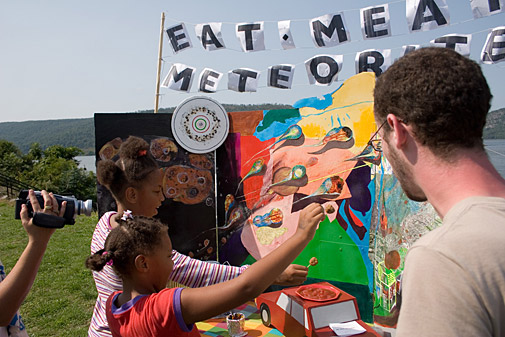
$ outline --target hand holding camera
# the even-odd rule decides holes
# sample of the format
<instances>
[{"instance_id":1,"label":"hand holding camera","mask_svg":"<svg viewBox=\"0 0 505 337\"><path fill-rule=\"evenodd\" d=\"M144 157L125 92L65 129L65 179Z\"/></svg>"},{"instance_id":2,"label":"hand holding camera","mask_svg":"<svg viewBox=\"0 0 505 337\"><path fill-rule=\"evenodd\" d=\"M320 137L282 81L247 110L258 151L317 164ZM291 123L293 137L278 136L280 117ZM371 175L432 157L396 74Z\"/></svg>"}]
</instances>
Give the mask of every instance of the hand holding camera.
<instances>
[{"instance_id":1,"label":"hand holding camera","mask_svg":"<svg viewBox=\"0 0 505 337\"><path fill-rule=\"evenodd\" d=\"M52 227L52 229L46 229L37 225L37 218L39 214L46 218L46 221L58 223L61 222L62 216L65 212L67 203L63 202L60 208L54 195L44 190L39 193L43 200L42 204L40 204L36 194L32 189L28 193L30 205L32 211L33 217L31 217L28 202L20 205L20 217L23 225L28 235L30 243L38 240L44 243L48 242L56 227Z\"/></svg>"},{"instance_id":2,"label":"hand holding camera","mask_svg":"<svg viewBox=\"0 0 505 337\"><path fill-rule=\"evenodd\" d=\"M21 213L26 207L27 217L32 219L33 224L41 227L54 228L61 228L66 224L74 224L76 215L84 214L90 217L92 209L92 201L88 200L84 202L71 196L62 196L44 191L22 190L16 200L15 213L15 219L22 219Z\"/></svg>"},{"instance_id":3,"label":"hand holding camera","mask_svg":"<svg viewBox=\"0 0 505 337\"><path fill-rule=\"evenodd\" d=\"M10 272L0 284L0 303L2 303L2 310L0 310L0 326L5 326L9 324L26 297L33 283L48 243L57 226L53 224L61 224L62 228L65 220L64 216L68 208L66 199L59 203L56 195L43 190L35 192L32 190L20 192L20 199L16 200L16 212L15 217L21 220L24 228L28 235L28 243L15 265ZM42 216L41 220L51 226L42 226L37 223L37 219Z\"/></svg>"}]
</instances>

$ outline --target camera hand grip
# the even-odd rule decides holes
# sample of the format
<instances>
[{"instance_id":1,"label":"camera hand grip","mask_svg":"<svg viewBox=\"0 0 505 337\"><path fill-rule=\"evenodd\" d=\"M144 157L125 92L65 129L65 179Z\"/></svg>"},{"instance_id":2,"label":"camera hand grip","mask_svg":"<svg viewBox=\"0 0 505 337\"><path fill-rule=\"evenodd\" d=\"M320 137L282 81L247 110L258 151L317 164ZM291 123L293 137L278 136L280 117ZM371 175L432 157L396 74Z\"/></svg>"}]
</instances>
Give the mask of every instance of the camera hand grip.
<instances>
[{"instance_id":1,"label":"camera hand grip","mask_svg":"<svg viewBox=\"0 0 505 337\"><path fill-rule=\"evenodd\" d=\"M34 224L40 227L51 228L63 228L65 224L65 219L66 218L53 215L37 212L36 211L33 215L33 224Z\"/></svg>"}]
</instances>

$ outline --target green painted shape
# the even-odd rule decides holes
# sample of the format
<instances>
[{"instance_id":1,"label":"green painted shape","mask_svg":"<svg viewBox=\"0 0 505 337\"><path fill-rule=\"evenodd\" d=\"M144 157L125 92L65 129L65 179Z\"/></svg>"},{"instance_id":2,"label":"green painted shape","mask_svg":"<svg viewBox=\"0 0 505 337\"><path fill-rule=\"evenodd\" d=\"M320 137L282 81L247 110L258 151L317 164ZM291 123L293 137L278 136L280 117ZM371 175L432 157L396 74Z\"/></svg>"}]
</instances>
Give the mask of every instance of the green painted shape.
<instances>
[{"instance_id":1,"label":"green painted shape","mask_svg":"<svg viewBox=\"0 0 505 337\"><path fill-rule=\"evenodd\" d=\"M295 260L294 263L307 266L311 257L316 256L319 262L316 266L309 267L309 277L327 280L358 284L364 285L368 285L368 278L365 264L360 253L359 248L340 225L336 219L331 223L327 217L324 221L320 223L319 227L313 239Z\"/></svg>"},{"instance_id":2,"label":"green painted shape","mask_svg":"<svg viewBox=\"0 0 505 337\"><path fill-rule=\"evenodd\" d=\"M253 257L251 257L253 256L249 254L245 260L243 261L241 265L251 265L255 262L258 261Z\"/></svg>"},{"instance_id":3,"label":"green painted shape","mask_svg":"<svg viewBox=\"0 0 505 337\"><path fill-rule=\"evenodd\" d=\"M261 132L271 126L272 122L286 123L287 120L294 118L299 118L301 117L298 109L277 109L275 110L268 110L264 116L263 120L257 128L256 132Z\"/></svg>"},{"instance_id":4,"label":"green painted shape","mask_svg":"<svg viewBox=\"0 0 505 337\"><path fill-rule=\"evenodd\" d=\"M392 316L392 314L384 309L382 306L382 300L378 300L376 306L378 305L378 307L374 308L373 314L377 316L388 317L388 316Z\"/></svg>"}]
</instances>

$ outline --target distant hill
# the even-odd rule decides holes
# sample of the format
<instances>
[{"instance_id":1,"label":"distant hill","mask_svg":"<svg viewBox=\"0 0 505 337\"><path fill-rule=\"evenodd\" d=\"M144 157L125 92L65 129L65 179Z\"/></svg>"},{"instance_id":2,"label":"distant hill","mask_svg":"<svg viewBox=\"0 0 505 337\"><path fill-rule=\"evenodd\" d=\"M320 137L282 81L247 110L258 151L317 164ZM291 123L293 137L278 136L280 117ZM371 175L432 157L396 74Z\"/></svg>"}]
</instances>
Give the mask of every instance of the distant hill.
<instances>
[{"instance_id":1,"label":"distant hill","mask_svg":"<svg viewBox=\"0 0 505 337\"><path fill-rule=\"evenodd\" d=\"M32 143L38 142L43 150L49 146L58 144L66 147L73 146L80 148L87 154L94 152L94 142L95 142L93 117L84 119L72 119L50 120L37 121L15 122L8 122L0 123L0 139L4 139L13 143L24 153L27 153Z\"/></svg>"},{"instance_id":2,"label":"distant hill","mask_svg":"<svg viewBox=\"0 0 505 337\"><path fill-rule=\"evenodd\" d=\"M83 119L70 119L16 122L8 122L0 123L0 138L14 143L23 153L27 153L32 143L36 142L40 143L42 150L52 145L58 144L66 147L73 146L77 147L83 150L85 155L90 155L94 154L95 148L94 122L93 118L85 118ZM293 108L289 105L277 104L270 104L265 104L252 105L236 104L223 104L223 106L228 112L237 111L245 111L283 109ZM176 107L159 109L159 113L172 113ZM153 110L142 110L131 113L153 113Z\"/></svg>"},{"instance_id":3,"label":"distant hill","mask_svg":"<svg viewBox=\"0 0 505 337\"><path fill-rule=\"evenodd\" d=\"M486 124L484 130L484 139L505 139L505 108L501 109L495 110L488 114Z\"/></svg>"},{"instance_id":4,"label":"distant hill","mask_svg":"<svg viewBox=\"0 0 505 337\"><path fill-rule=\"evenodd\" d=\"M264 103L262 104L222 104L227 112L240 111L251 111L264 110L285 109L289 109L293 107L291 105L281 104ZM169 108L160 108L158 113L174 113L175 107ZM136 112L140 113L152 113L155 111L151 109L152 110L142 110Z\"/></svg>"},{"instance_id":5,"label":"distant hill","mask_svg":"<svg viewBox=\"0 0 505 337\"><path fill-rule=\"evenodd\" d=\"M95 138L94 133L94 123L93 118L86 118L82 119L69 119L19 122L8 122L0 123L0 139L4 139L14 143L24 154L28 151L32 143L38 142L44 150L48 146L58 144L67 147L74 146L83 150L85 155L93 155L95 150L94 142ZM503 108L489 113L484 131L484 139L505 139L505 108ZM236 111L246 111L263 110L284 109L293 108L289 105L273 104L245 105L223 104L224 108L229 112ZM159 113L170 113L174 111L176 107L160 109ZM134 113L153 113L153 110L142 110Z\"/></svg>"}]
</instances>

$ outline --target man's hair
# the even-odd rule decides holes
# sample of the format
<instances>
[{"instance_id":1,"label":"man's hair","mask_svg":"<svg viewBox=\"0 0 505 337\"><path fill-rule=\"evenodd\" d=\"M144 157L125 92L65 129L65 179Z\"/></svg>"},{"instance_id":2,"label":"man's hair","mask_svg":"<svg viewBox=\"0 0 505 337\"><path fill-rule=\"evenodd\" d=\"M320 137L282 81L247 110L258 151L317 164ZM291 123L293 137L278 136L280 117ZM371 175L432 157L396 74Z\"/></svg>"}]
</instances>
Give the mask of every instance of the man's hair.
<instances>
[{"instance_id":1,"label":"man's hair","mask_svg":"<svg viewBox=\"0 0 505 337\"><path fill-rule=\"evenodd\" d=\"M405 123L412 127L416 140L425 145L435 154L446 159L451 158L455 149L477 147L483 149L482 135L492 96L487 83L478 64L452 50L445 48L430 47L417 50L406 55L397 61L377 79L374 92L374 111L378 124L383 122L388 114L393 114ZM386 124L385 132L390 131Z\"/></svg>"}]
</instances>

